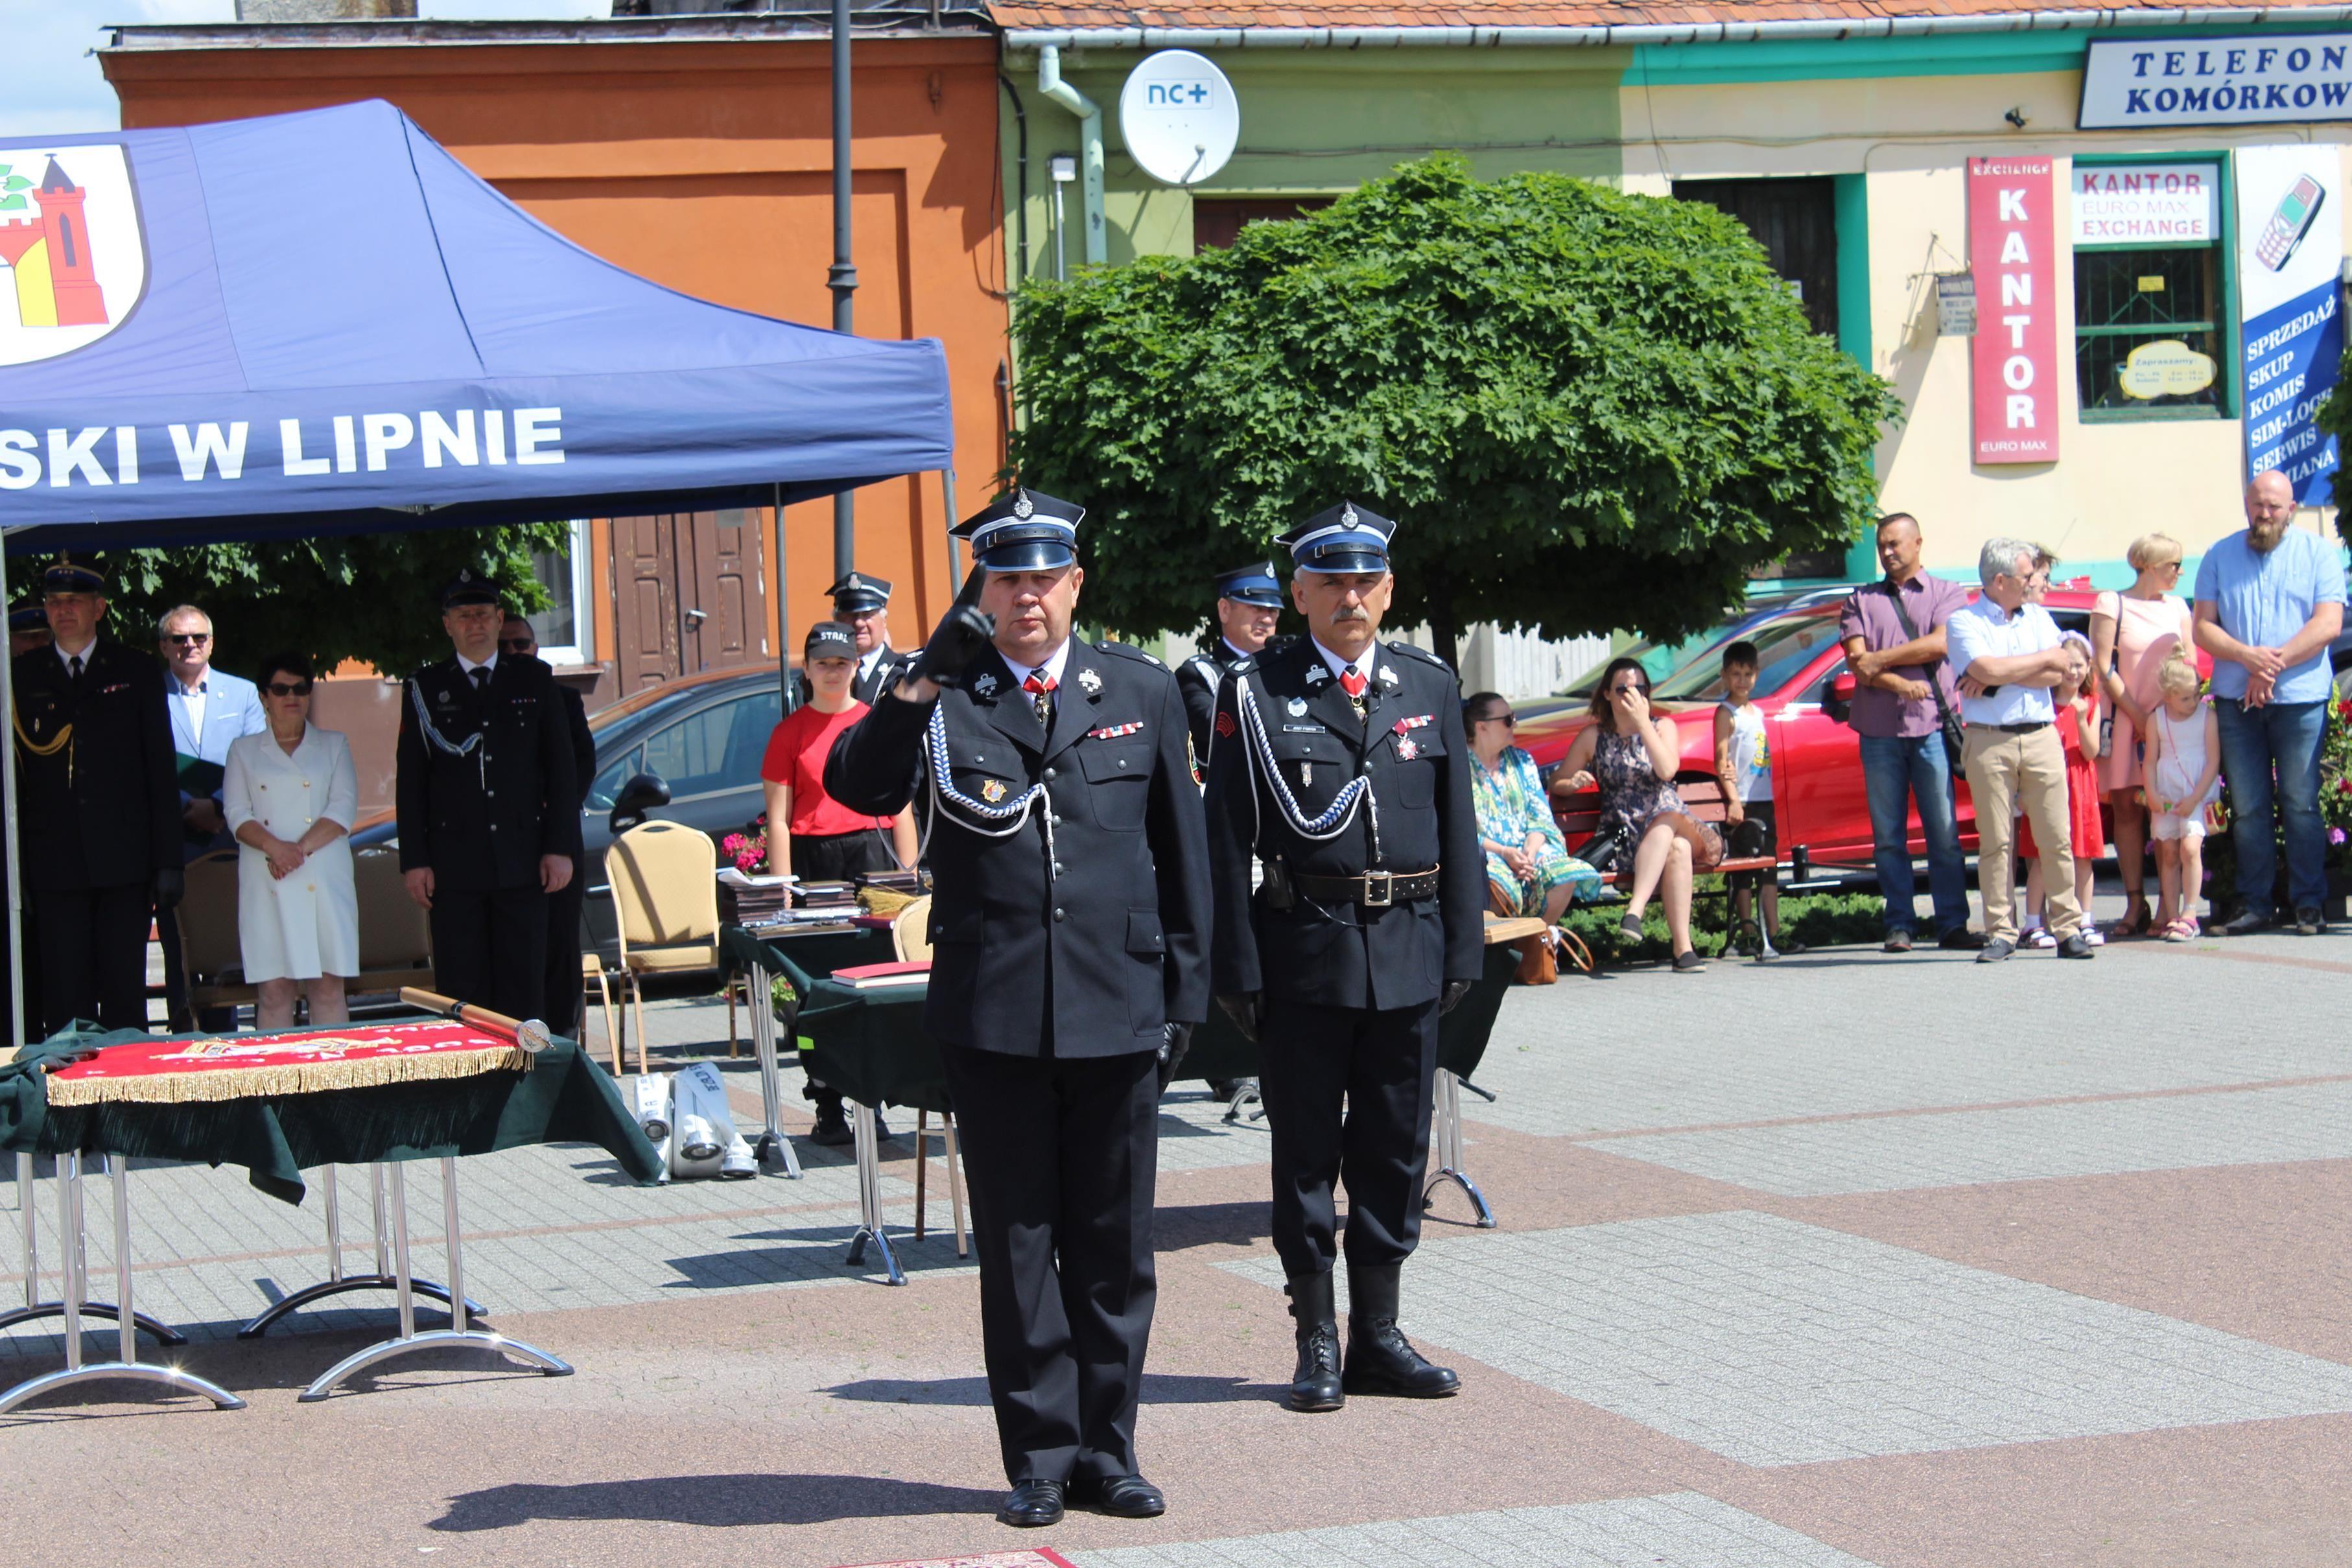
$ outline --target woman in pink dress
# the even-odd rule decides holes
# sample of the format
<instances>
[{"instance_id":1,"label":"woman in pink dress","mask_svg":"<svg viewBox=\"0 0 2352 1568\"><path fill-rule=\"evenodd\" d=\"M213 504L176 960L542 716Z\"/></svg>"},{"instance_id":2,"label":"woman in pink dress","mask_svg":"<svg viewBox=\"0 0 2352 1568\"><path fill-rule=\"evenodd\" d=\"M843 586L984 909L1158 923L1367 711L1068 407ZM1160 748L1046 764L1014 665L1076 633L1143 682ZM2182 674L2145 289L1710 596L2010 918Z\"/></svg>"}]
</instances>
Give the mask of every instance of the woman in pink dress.
<instances>
[{"instance_id":1,"label":"woman in pink dress","mask_svg":"<svg viewBox=\"0 0 2352 1568\"><path fill-rule=\"evenodd\" d=\"M2183 550L2179 542L2158 532L2135 539L2126 558L2137 575L2131 588L2098 596L2090 621L2094 668L2115 720L2108 753L2098 762L2100 784L2113 809L2114 840L2128 906L2116 936L2146 935L2152 916L2144 889L2147 819L2143 796L2143 737L2150 713L2161 704L2156 678L2168 654L2181 648L2193 659L2190 606L2172 592L2181 575Z\"/></svg>"}]
</instances>

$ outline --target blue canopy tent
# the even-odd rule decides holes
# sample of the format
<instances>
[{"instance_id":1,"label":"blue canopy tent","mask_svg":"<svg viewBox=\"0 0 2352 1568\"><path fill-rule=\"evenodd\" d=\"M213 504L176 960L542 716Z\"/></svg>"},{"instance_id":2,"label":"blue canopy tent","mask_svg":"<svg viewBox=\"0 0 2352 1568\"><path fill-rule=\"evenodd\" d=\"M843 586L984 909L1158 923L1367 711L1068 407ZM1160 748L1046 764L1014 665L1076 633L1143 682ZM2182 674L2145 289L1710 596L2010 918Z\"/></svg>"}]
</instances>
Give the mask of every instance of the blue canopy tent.
<instances>
[{"instance_id":1,"label":"blue canopy tent","mask_svg":"<svg viewBox=\"0 0 2352 1568\"><path fill-rule=\"evenodd\" d=\"M710 305L631 276L559 236L478 180L390 104L375 100L297 114L184 128L0 141L0 520L7 554L775 505L950 465L952 438L944 352L939 342L868 340ZM21 962L16 855L7 874L10 967ZM5 830L16 837L15 769L6 774ZM0 651L0 705L9 690Z\"/></svg>"}]
</instances>

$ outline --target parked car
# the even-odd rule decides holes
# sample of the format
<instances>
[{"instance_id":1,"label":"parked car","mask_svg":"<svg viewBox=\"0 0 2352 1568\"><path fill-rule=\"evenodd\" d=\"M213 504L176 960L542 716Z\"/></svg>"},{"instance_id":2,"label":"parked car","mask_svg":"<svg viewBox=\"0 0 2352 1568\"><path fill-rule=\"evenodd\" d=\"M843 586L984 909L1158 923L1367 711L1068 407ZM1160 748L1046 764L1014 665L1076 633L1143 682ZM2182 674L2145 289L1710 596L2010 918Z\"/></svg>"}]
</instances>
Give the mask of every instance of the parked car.
<instances>
[{"instance_id":1,"label":"parked car","mask_svg":"<svg viewBox=\"0 0 2352 1568\"><path fill-rule=\"evenodd\" d=\"M1786 855L1801 847L1811 864L1867 866L1872 857L1872 835L1857 737L1844 721L1853 683L1836 633L1843 591L1799 599L1745 626L1740 633L1759 646L1760 666L1754 698L1765 716L1780 842ZM1653 700L1661 711L1681 716L1682 777L1710 778L1714 776L1712 710L1723 695L1718 653L1686 663L1677 673L1653 684ZM1522 722L1516 735L1549 783L1579 733L1592 721L1583 708ZM2050 591L2044 605L2062 629L2087 632L2095 591L2080 580ZM1964 848L1975 847L1973 808L1964 780L1958 789L1958 812ZM1914 852L1925 852L1915 813L1911 827ZM2210 669L2210 659L2200 653L2200 667Z\"/></svg>"},{"instance_id":2,"label":"parked car","mask_svg":"<svg viewBox=\"0 0 2352 1568\"><path fill-rule=\"evenodd\" d=\"M1846 585L1792 590L1770 589L1754 593L1738 613L1700 634L1667 643L1641 638L1581 674L1557 696L1520 705L1518 713L1546 712L1564 706L1580 709L1598 691L1602 673L1616 656L1633 657L1639 661L1654 686L1685 669L1719 657L1720 649L1787 610L1822 602L1840 603L1851 591Z\"/></svg>"},{"instance_id":3,"label":"parked car","mask_svg":"<svg viewBox=\"0 0 2352 1568\"><path fill-rule=\"evenodd\" d=\"M631 779L646 774L667 789L667 802L642 808L643 817L677 821L699 829L717 841L749 823L765 809L759 771L767 741L782 713L778 675L773 668L755 667L689 675L631 695L590 716L598 758L583 813L585 945L610 963L617 960L617 918L604 865L615 811ZM396 841L396 821L387 813L355 826L354 845Z\"/></svg>"}]
</instances>

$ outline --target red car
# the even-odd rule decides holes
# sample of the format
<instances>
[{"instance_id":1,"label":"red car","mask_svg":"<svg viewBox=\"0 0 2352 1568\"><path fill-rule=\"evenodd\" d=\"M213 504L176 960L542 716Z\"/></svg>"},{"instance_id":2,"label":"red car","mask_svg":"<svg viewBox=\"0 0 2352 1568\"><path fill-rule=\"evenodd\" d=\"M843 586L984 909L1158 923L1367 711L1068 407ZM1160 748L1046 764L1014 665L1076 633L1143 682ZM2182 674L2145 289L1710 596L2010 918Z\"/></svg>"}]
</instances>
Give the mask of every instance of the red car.
<instances>
[{"instance_id":1,"label":"red car","mask_svg":"<svg viewBox=\"0 0 2352 1568\"><path fill-rule=\"evenodd\" d=\"M1765 718L1780 845L1785 857L1801 848L1810 862L1867 867L1872 861L1873 839L1857 736L1843 720L1853 684L1837 635L1841 601L1796 604L1744 632L1758 646L1760 668L1753 696ZM1718 659L1705 659L1655 685L1652 698L1661 711L1677 716L1685 777L1714 778L1713 709L1723 695ZM1517 728L1517 742L1530 752L1547 783L1590 718L1582 707L1540 716ZM2049 591L2043 604L2062 629L2089 633L2089 614L2096 594L2083 580ZM1975 847L1973 810L1965 780L1957 789L1957 812L1964 850ZM1926 849L1915 812L1910 823L1915 855ZM2200 670L2210 663L2200 652Z\"/></svg>"}]
</instances>

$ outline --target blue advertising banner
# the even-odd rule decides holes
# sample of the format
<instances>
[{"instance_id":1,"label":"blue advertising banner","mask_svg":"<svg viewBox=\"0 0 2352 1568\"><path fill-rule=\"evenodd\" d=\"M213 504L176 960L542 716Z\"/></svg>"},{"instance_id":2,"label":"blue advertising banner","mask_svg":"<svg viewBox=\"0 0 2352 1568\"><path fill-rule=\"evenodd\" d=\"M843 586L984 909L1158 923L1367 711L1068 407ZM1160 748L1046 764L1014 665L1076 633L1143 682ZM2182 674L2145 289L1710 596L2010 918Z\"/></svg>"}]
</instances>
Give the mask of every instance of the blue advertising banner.
<instances>
[{"instance_id":1,"label":"blue advertising banner","mask_svg":"<svg viewBox=\"0 0 2352 1568\"><path fill-rule=\"evenodd\" d=\"M2336 384L2344 342L2338 281L2344 255L2336 149L2331 145L2240 148L2234 155L2237 191L2243 424L2249 476L2277 468L2288 475L2300 506L2329 505L2338 462L2337 442L2316 428L2314 417Z\"/></svg>"}]
</instances>

